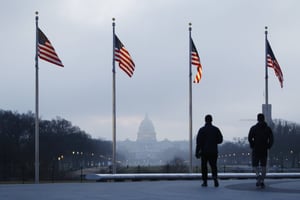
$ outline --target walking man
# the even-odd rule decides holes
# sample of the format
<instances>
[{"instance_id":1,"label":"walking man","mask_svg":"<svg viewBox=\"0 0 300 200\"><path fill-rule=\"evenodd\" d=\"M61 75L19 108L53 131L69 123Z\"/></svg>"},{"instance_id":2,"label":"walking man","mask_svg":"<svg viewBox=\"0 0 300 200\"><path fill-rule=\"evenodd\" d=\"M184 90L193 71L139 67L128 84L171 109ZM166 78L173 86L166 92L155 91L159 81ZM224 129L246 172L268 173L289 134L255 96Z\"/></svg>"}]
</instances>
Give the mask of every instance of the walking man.
<instances>
[{"instance_id":1,"label":"walking man","mask_svg":"<svg viewBox=\"0 0 300 200\"><path fill-rule=\"evenodd\" d=\"M212 173L212 177L214 181L214 186L217 187L219 186L218 177L217 165L218 151L218 144L221 144L223 141L223 137L220 130L216 126L212 125L212 116L210 115L206 115L205 118L205 125L199 129L197 136L196 150L195 155L198 159L201 157L201 162L202 178L203 182L202 186L207 188L208 172L207 163L209 163Z\"/></svg>"},{"instance_id":2,"label":"walking man","mask_svg":"<svg viewBox=\"0 0 300 200\"><path fill-rule=\"evenodd\" d=\"M252 164L254 171L255 171L257 180L256 185L258 187L264 188L265 187L264 180L266 176L266 169L268 153L268 149L272 148L273 142L273 134L271 129L267 124L265 121L264 115L260 113L257 116L257 124L251 127L248 135L248 139L250 146L252 150Z\"/></svg>"}]
</instances>

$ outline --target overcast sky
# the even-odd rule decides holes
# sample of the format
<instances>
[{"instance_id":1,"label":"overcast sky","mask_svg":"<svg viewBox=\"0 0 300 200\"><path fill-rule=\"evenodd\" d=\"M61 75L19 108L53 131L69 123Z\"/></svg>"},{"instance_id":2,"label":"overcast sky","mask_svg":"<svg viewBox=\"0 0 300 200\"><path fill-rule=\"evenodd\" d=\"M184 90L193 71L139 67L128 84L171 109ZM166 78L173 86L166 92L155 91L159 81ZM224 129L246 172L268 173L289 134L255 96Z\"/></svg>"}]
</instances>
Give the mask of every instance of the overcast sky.
<instances>
[{"instance_id":1,"label":"overcast sky","mask_svg":"<svg viewBox=\"0 0 300 200\"><path fill-rule=\"evenodd\" d=\"M116 18L116 33L132 56L137 67L131 79L117 67L116 81L117 105L117 140L131 139L136 140L139 125L147 113L154 124L158 140L168 139L173 140L188 140L189 136L188 88L189 40L188 23L192 22L192 37L200 55L203 71L203 77L199 84L193 84L193 136L204 123L204 116L209 113L213 115L213 123L220 128L226 140L247 136L250 126L256 123L256 113L261 112L264 101L265 40L264 27L269 26L268 38L284 75L283 89L273 71L269 68L269 101L272 105L272 117L300 123L299 65L300 1L294 0L129 0L0 0L1 47L0 72L1 109L22 112L35 111L35 11L39 11L39 26L54 46L65 67L61 68L42 60L39 61L40 117L45 120L54 119L58 116L68 120L88 133L94 138L112 140L112 17ZM193 78L197 68L193 67Z\"/></svg>"}]
</instances>

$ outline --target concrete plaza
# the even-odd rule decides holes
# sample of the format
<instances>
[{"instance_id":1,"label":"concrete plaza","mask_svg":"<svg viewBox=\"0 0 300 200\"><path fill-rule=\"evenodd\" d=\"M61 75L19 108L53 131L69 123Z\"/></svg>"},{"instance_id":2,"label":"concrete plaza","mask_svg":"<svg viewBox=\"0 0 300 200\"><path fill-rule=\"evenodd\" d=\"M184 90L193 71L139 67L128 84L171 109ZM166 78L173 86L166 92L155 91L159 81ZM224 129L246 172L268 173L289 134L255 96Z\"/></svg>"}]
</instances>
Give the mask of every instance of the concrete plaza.
<instances>
[{"instance_id":1,"label":"concrete plaza","mask_svg":"<svg viewBox=\"0 0 300 200\"><path fill-rule=\"evenodd\" d=\"M85 200L115 200L119 199L126 200L164 200L168 199L175 200L198 199L220 199L229 200L236 199L251 200L255 199L274 200L280 200L284 199L289 200L300 200L300 179L266 179L266 189L256 188L254 179L228 179L226 180L220 180L220 187L215 188L212 181L208 181L208 187L205 188L201 187L201 181L199 180L145 181L102 182L68 183L15 184L0 184L0 199L3 200Z\"/></svg>"}]
</instances>

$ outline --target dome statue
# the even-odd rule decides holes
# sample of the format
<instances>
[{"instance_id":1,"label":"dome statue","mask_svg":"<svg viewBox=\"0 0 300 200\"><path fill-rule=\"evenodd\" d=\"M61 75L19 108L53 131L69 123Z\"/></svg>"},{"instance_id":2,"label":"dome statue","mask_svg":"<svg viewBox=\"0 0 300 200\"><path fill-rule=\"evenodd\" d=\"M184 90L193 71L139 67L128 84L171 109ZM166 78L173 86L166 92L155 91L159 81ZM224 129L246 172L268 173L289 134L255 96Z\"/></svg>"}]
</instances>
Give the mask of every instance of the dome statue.
<instances>
[{"instance_id":1,"label":"dome statue","mask_svg":"<svg viewBox=\"0 0 300 200\"><path fill-rule=\"evenodd\" d=\"M137 135L137 142L156 142L156 135L153 123L152 122L149 118L147 114L146 115L144 119L141 123L139 127L139 129Z\"/></svg>"}]
</instances>

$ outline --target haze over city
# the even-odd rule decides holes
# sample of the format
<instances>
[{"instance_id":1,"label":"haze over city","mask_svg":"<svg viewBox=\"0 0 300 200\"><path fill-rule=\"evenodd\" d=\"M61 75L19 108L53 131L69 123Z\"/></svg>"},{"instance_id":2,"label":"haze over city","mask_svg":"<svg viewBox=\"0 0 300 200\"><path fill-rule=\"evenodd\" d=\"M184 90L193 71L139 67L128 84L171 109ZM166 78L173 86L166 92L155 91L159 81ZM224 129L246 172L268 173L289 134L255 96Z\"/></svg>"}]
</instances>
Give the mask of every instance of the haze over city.
<instances>
[{"instance_id":1,"label":"haze over city","mask_svg":"<svg viewBox=\"0 0 300 200\"><path fill-rule=\"evenodd\" d=\"M25 113L29 111L34 112L35 101L35 12L39 11L39 27L46 34L64 65L64 69L42 60L39 61L40 91L40 118L50 120L58 116L68 120L95 138L112 139L112 18L116 18L116 33L129 52L135 64L135 70L132 79L117 67L116 81L117 119L117 140L136 139L139 125L147 113L154 125L158 140L189 140L188 90L189 56L189 39L188 24L192 22L192 37L200 56L203 69L203 76L199 84L193 84L193 133L195 137L199 127L203 125L205 115L211 113L214 119L213 123L221 129L225 140L247 136L250 126L256 122L256 114L262 111L261 107L264 102L265 52L265 26L268 26L268 39L283 72L284 81L282 89L273 69L269 69L269 102L272 106L272 117L299 123L300 112L298 91L300 70L298 64L300 25L299 1L259 0L247 1L229 0L225 1L209 0L155 0L149 1L139 0L60 0L46 1L30 0L26 1L14 0L2 0L0 9L1 45L0 73L1 109ZM193 78L197 69L193 66Z\"/></svg>"}]
</instances>

